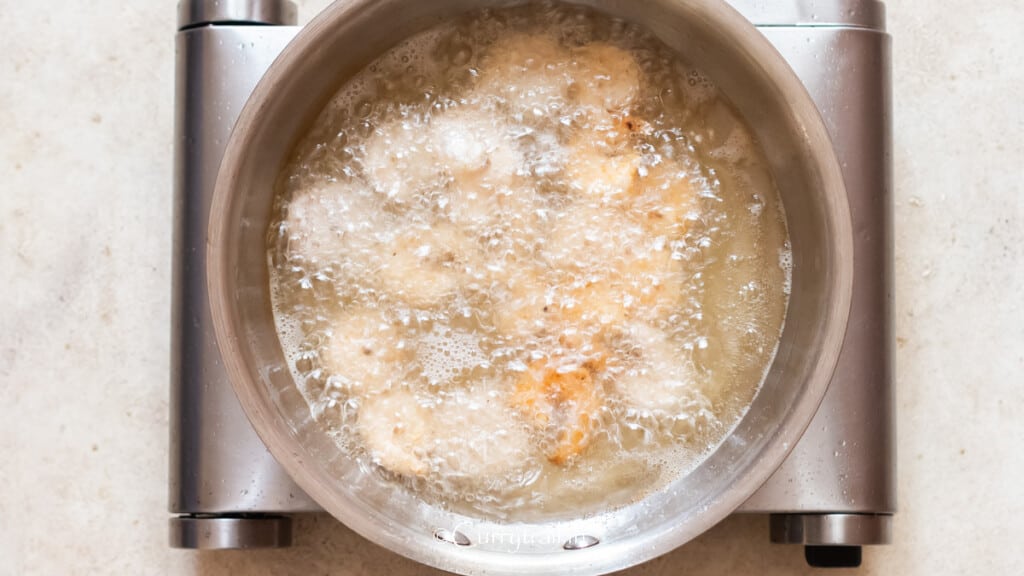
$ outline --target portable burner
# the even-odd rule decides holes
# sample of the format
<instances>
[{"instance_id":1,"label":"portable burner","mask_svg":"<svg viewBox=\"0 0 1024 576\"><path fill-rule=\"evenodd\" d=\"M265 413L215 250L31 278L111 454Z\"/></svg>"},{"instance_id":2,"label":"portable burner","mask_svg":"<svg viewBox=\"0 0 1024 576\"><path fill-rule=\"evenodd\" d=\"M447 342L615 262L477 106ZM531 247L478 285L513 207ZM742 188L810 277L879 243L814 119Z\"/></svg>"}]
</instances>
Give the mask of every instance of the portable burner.
<instances>
[{"instance_id":1,"label":"portable burner","mask_svg":"<svg viewBox=\"0 0 1024 576\"><path fill-rule=\"evenodd\" d=\"M805 545L807 562L816 566L859 566L862 545L889 544L895 504L895 485L892 318L892 254L890 52L883 3L873 0L728 0L730 4L756 25L788 61L816 102L832 138L843 171L853 217L855 256L853 305L838 366L826 396L808 430L779 470L736 512L770 514L770 541ZM239 405L222 364L211 321L206 276L206 244L210 205L221 157L237 117L258 80L298 30L296 6L285 0L183 0L179 7L177 56L174 272L170 436L170 542L172 547L198 549L282 547L291 545L291 516L321 510L279 466L255 433Z\"/></svg>"}]
</instances>

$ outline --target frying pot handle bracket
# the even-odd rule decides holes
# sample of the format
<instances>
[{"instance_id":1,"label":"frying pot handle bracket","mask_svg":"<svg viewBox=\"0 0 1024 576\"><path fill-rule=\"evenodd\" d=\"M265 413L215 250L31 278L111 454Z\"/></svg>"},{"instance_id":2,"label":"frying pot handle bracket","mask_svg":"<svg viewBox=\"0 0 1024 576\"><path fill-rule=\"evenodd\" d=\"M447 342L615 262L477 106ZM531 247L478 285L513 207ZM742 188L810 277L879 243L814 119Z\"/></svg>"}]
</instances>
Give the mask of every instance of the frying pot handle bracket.
<instances>
[{"instance_id":1,"label":"frying pot handle bracket","mask_svg":"<svg viewBox=\"0 0 1024 576\"><path fill-rule=\"evenodd\" d=\"M243 25L247 24L291 26L297 24L297 7L292 1L284 0L180 0L178 7L178 29L182 30L211 25Z\"/></svg>"},{"instance_id":2,"label":"frying pot handle bracket","mask_svg":"<svg viewBox=\"0 0 1024 576\"><path fill-rule=\"evenodd\" d=\"M272 548L284 548L292 545L292 521L290 517L252 514L239 514L237 515L193 515L171 518L169 523L170 547L178 549L213 550Z\"/></svg>"},{"instance_id":3,"label":"frying pot handle bracket","mask_svg":"<svg viewBox=\"0 0 1024 576\"><path fill-rule=\"evenodd\" d=\"M803 544L805 548L805 558L810 566L825 568L844 568L859 567L862 559L861 547L865 545L886 545L892 542L892 514L772 514L770 518L770 538L773 543L788 544Z\"/></svg>"}]
</instances>

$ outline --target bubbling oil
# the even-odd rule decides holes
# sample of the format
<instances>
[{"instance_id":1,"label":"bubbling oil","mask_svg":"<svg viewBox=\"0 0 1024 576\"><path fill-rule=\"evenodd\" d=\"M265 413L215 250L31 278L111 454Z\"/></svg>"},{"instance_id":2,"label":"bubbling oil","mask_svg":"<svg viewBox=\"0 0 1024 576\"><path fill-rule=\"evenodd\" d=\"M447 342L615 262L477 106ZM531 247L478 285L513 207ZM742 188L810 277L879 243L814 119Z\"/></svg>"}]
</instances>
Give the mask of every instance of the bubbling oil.
<instances>
[{"instance_id":1,"label":"bubbling oil","mask_svg":"<svg viewBox=\"0 0 1024 576\"><path fill-rule=\"evenodd\" d=\"M629 504L688 472L729 433L751 402L775 353L788 300L788 243L782 208L762 151L735 111L704 74L642 29L578 7L544 4L523 8L477 12L404 41L348 81L324 110L280 177L269 239L272 298L281 343L315 420L329 431L349 458L436 504L490 518L525 520L584 514Z\"/></svg>"}]
</instances>

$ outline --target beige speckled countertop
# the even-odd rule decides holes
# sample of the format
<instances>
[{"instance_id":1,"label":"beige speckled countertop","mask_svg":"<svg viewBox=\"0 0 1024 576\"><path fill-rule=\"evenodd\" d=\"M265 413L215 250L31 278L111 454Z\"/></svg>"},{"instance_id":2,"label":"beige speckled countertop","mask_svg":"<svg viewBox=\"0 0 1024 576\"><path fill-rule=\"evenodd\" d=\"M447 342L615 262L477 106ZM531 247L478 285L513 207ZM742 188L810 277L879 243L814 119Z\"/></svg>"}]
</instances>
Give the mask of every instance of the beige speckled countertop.
<instances>
[{"instance_id":1,"label":"beige speckled countertop","mask_svg":"<svg viewBox=\"0 0 1024 576\"><path fill-rule=\"evenodd\" d=\"M426 574L432 572L369 544L326 516L298 521L296 548L281 551L198 553L168 550L166 500L170 280L174 1L0 1L0 295L0 527L0 576L30 574ZM1014 0L972 3L949 0L893 0L888 7L894 37L899 497L894 546L867 550L861 574L1019 574L1024 523L1024 282L1024 108L1019 97L1024 87L1024 5ZM629 573L636 574L807 573L800 548L769 545L765 517L733 517L686 547ZM301 1L304 21L326 4L326 0Z\"/></svg>"}]
</instances>

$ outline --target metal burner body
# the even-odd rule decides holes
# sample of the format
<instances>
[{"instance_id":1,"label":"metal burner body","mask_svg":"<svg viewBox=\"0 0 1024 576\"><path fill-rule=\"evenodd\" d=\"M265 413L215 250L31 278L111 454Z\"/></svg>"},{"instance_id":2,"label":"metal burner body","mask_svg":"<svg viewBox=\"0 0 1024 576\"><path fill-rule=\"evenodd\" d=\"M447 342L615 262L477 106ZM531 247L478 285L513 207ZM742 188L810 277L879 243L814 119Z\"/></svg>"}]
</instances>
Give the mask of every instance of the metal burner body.
<instances>
[{"instance_id":1,"label":"metal burner body","mask_svg":"<svg viewBox=\"0 0 1024 576\"><path fill-rule=\"evenodd\" d=\"M893 396L891 139L890 56L883 3L872 0L733 0L728 2L756 25L788 61L820 108L841 164L851 205L855 237L855 282L851 315L840 360L828 392L812 424L783 465L738 512L772 514L770 538L775 542L806 545L808 561L816 565L858 565L861 546L890 543L892 515L896 512ZM297 32L295 6L282 0L217 1L187 0L180 4L177 57L174 273L170 434L170 478L171 546L197 549L280 547L291 544L290 516L321 510L278 465L257 436L240 407L223 368L210 319L205 261L210 202L220 161L234 122L263 73Z\"/></svg>"}]
</instances>

